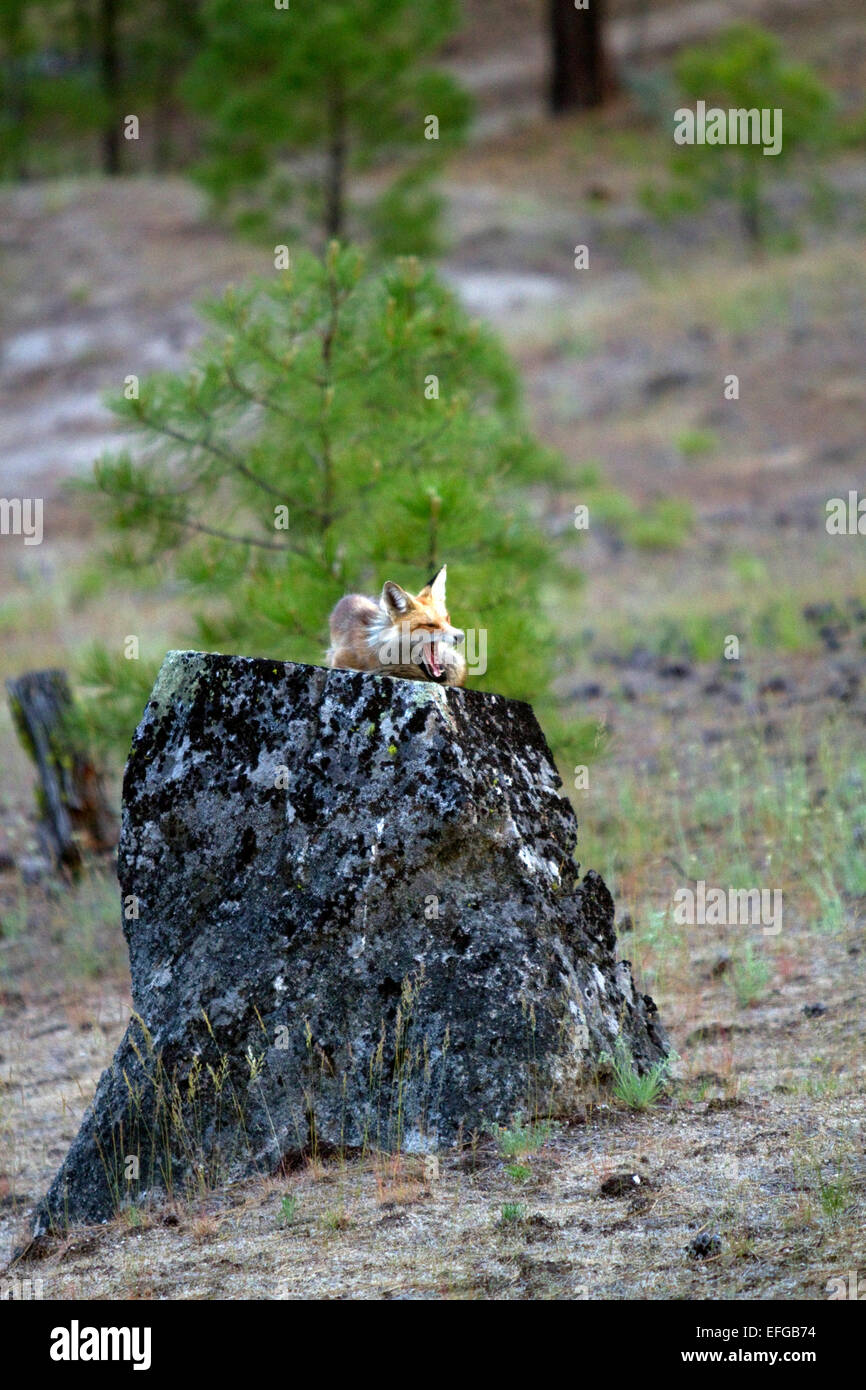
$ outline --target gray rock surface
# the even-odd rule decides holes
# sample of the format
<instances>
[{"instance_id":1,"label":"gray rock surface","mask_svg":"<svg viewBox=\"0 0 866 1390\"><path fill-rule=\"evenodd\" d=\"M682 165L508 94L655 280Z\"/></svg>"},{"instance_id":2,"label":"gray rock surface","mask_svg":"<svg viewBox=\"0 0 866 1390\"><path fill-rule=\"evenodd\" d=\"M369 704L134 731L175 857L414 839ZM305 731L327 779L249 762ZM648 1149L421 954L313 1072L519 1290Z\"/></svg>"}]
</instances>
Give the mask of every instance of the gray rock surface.
<instances>
[{"instance_id":1,"label":"gray rock surface","mask_svg":"<svg viewBox=\"0 0 866 1390\"><path fill-rule=\"evenodd\" d=\"M487 1124L566 1109L620 1036L642 1071L664 1056L667 1044L651 1000L635 992L628 962L617 961L612 899L598 874L577 878L575 817L530 706L494 695L342 670L191 652L168 653L133 743L125 775L119 868L135 1013L59 1173L36 1212L34 1229L107 1218L119 1204L163 1191L180 1194L257 1171L271 1173L305 1151L387 1146L419 1151L445 1146Z\"/></svg>"}]
</instances>

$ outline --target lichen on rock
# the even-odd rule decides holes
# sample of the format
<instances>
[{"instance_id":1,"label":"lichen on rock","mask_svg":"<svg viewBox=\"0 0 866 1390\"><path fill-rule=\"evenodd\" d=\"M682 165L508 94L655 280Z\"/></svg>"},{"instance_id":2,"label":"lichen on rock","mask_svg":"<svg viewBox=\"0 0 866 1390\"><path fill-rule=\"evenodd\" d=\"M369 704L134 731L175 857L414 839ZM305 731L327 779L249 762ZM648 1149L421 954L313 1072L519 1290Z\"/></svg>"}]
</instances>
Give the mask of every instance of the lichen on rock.
<instances>
[{"instance_id":1,"label":"lichen on rock","mask_svg":"<svg viewBox=\"0 0 866 1390\"><path fill-rule=\"evenodd\" d=\"M277 1168L304 1151L379 1147L424 1150L444 1147L490 1123L567 1108L621 1037L641 1071L665 1056L667 1042L652 1002L635 990L629 965L616 957L613 901L598 874L578 875L575 818L531 708L499 696L364 673L193 652L167 655L126 763L119 865L121 894L138 912L125 917L135 1013L64 1163L36 1214L35 1227L106 1218L123 1202Z\"/></svg>"}]
</instances>

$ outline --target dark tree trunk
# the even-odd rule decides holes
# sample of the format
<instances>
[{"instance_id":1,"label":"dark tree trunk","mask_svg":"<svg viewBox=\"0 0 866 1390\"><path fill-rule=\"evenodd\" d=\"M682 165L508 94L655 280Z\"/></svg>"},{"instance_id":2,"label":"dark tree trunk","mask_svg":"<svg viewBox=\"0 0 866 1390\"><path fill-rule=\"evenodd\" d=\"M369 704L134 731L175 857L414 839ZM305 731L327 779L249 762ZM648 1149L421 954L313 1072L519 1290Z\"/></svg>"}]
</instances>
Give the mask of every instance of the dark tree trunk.
<instances>
[{"instance_id":1,"label":"dark tree trunk","mask_svg":"<svg viewBox=\"0 0 866 1390\"><path fill-rule=\"evenodd\" d=\"M551 110L556 114L572 110L596 107L602 104L613 89L604 49L604 0L588 0L588 8L576 9L573 0L549 0L550 29L552 52L550 95Z\"/></svg>"},{"instance_id":2,"label":"dark tree trunk","mask_svg":"<svg viewBox=\"0 0 866 1390\"><path fill-rule=\"evenodd\" d=\"M28 156L27 122L30 109L30 95L25 74L25 52L26 48L23 10L13 10L5 18L2 31L2 38L6 56L4 65L6 69L4 85L7 117L12 128L20 133L20 139L10 159L10 164L14 164L14 178L24 183L29 177Z\"/></svg>"},{"instance_id":3,"label":"dark tree trunk","mask_svg":"<svg viewBox=\"0 0 866 1390\"><path fill-rule=\"evenodd\" d=\"M340 87L334 87L329 98L329 132L326 183L325 229L328 239L342 237L344 224L345 178L347 147L346 113L344 95Z\"/></svg>"},{"instance_id":4,"label":"dark tree trunk","mask_svg":"<svg viewBox=\"0 0 866 1390\"><path fill-rule=\"evenodd\" d=\"M73 11L73 25L75 34L76 54L77 62L83 66L87 61L91 53L92 35L92 28L91 17L86 0L74 0Z\"/></svg>"},{"instance_id":5,"label":"dark tree trunk","mask_svg":"<svg viewBox=\"0 0 866 1390\"><path fill-rule=\"evenodd\" d=\"M36 765L40 782L38 801L41 814L40 830L46 849L56 864L76 869L81 863L83 850L97 851L111 848L117 843L117 823L110 807L99 766L83 744L81 736L69 726L73 703L66 675L60 669L27 673L6 683L13 715L22 744Z\"/></svg>"},{"instance_id":6,"label":"dark tree trunk","mask_svg":"<svg viewBox=\"0 0 866 1390\"><path fill-rule=\"evenodd\" d=\"M740 218L741 226L747 242L753 255L758 255L763 239L763 223L759 179L747 165L741 175L739 186Z\"/></svg>"},{"instance_id":7,"label":"dark tree trunk","mask_svg":"<svg viewBox=\"0 0 866 1390\"><path fill-rule=\"evenodd\" d=\"M102 153L103 171L110 176L121 173L120 86L120 61L117 25L120 0L100 0L98 19L98 37L101 83L106 106L106 115L102 135Z\"/></svg>"},{"instance_id":8,"label":"dark tree trunk","mask_svg":"<svg viewBox=\"0 0 866 1390\"><path fill-rule=\"evenodd\" d=\"M155 173L164 173L170 168L172 161L172 97L173 83L171 79L156 78L154 106L152 115L154 131L152 158L152 166Z\"/></svg>"},{"instance_id":9,"label":"dark tree trunk","mask_svg":"<svg viewBox=\"0 0 866 1390\"><path fill-rule=\"evenodd\" d=\"M183 0L182 10L178 5L178 0L163 0L157 15L164 37L164 49L158 60L154 78L152 120L153 128L152 167L156 173L166 172L175 163L175 136L177 125L177 85L179 76L195 53L201 37L201 25L198 0Z\"/></svg>"}]
</instances>

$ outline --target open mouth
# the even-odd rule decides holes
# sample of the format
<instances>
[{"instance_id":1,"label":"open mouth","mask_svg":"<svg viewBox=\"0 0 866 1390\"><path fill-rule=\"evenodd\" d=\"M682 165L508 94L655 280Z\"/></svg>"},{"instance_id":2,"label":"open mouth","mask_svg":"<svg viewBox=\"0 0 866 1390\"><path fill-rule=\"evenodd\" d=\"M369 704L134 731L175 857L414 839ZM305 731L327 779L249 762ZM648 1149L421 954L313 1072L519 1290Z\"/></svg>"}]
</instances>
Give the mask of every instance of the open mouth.
<instances>
[{"instance_id":1,"label":"open mouth","mask_svg":"<svg viewBox=\"0 0 866 1390\"><path fill-rule=\"evenodd\" d=\"M425 644L421 657L421 664L432 680L439 681L444 679L444 671L438 659L437 643Z\"/></svg>"}]
</instances>

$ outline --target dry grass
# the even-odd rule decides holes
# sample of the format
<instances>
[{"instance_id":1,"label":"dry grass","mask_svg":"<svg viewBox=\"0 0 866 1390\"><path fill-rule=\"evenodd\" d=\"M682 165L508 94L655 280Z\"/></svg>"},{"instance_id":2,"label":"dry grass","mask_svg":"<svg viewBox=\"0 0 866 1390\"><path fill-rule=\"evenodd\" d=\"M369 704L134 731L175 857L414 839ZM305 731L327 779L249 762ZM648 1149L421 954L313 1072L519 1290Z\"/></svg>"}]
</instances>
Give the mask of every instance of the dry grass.
<instances>
[{"instance_id":1,"label":"dry grass","mask_svg":"<svg viewBox=\"0 0 866 1390\"><path fill-rule=\"evenodd\" d=\"M835 1273L863 1266L866 1181L860 1135L864 1118L864 1065L859 1044L864 958L850 900L843 919L820 930L794 894L779 938L747 933L768 971L755 997L745 998L732 979L745 929L662 929L637 904L621 945L651 986L681 1057L679 1080L645 1110L635 1112L614 1096L590 1089L569 1116L468 1137L462 1150L430 1161L398 1153L320 1157L292 1173L204 1192L190 1204L125 1212L109 1227L71 1234L26 1270L43 1278L46 1297L173 1298L193 1297L704 1298L819 1298ZM45 929L36 924L36 938L23 937L6 949L7 1009L0 1037L3 1064L4 1238L7 1252L22 1233L23 1206L45 1188L125 1022L128 1003L110 979L86 985L77 998L57 985L37 941ZM610 805L638 881L667 842L667 824L652 801L635 822ZM702 1231L721 1237L720 1251L704 1260L686 1253L690 1242ZM604 1181L621 1172L642 1179L620 1197L602 1195ZM688 783L678 791L686 806L701 806ZM803 1011L818 1001L826 1011L813 1017Z\"/></svg>"},{"instance_id":2,"label":"dry grass","mask_svg":"<svg viewBox=\"0 0 866 1390\"><path fill-rule=\"evenodd\" d=\"M383 1189L380 1160L336 1163L317 1175L301 1172L280 1191L271 1184L249 1183L212 1196L210 1210L136 1224L120 1221L65 1243L38 1262L47 1297L217 1297L680 1298L739 1297L777 1299L821 1297L829 1277L863 1263L862 1192L850 1177L840 1204L827 1195L856 1162L856 1135L863 1118L862 1099L846 1094L837 1095L832 1133L820 1133L810 1100L788 1094L774 1100L771 1116L763 1100L679 1102L637 1120L617 1110L597 1114L592 1125L555 1131L532 1163L533 1179L515 1184L488 1143L473 1162L443 1158L439 1180ZM689 1256L686 1247L703 1229L722 1237L719 1255L705 1261ZM644 1180L623 1198L600 1195L603 1181L616 1172L635 1173ZM287 1192L296 1205L289 1225L280 1218Z\"/></svg>"}]
</instances>

